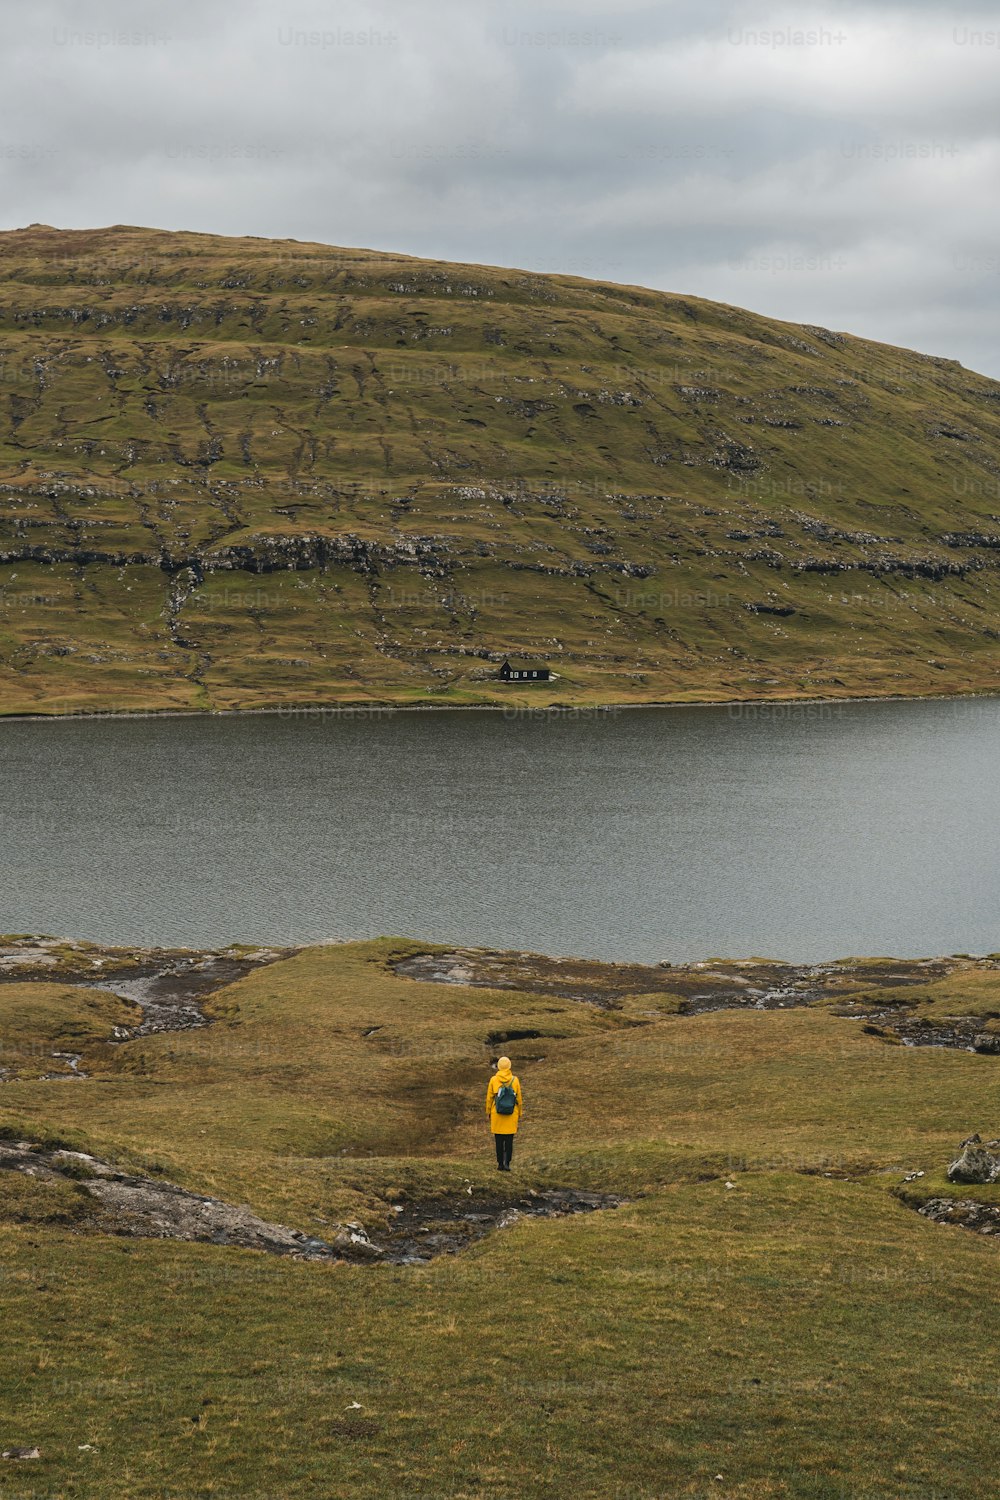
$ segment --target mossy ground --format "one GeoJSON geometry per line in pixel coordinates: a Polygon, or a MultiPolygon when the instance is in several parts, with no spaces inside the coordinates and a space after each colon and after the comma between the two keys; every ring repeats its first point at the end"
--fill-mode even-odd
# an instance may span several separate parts
{"type": "MultiPolygon", "coordinates": [[[[2,1446],[39,1445],[43,1458],[3,1472],[1,1492],[34,1497],[402,1497],[484,1499],[502,1486],[523,1496],[651,1497],[984,1498],[994,1495],[998,1250],[989,1240],[929,1223],[893,1195],[907,1170],[937,1172],[969,1129],[998,1130],[997,1059],[950,1050],[889,1047],[825,1008],[654,1017],[626,1004],[612,1011],[549,993],[415,982],[390,968],[415,945],[386,941],[307,950],[222,990],[209,1029],[127,1042],[93,1078],[74,1084],[21,1080],[0,1091],[0,1129],[78,1144],[317,1233],[350,1216],[377,1228],[397,1198],[496,1185],[481,1107],[495,1032],[540,1033],[506,1043],[524,1083],[528,1111],[510,1187],[569,1185],[626,1193],[623,1209],[503,1229],[460,1256],[409,1268],[321,1267],[204,1245],[117,1240],[77,1231],[77,1189],[1,1181],[0,1264],[4,1302],[2,1446]]],[[[11,1016],[43,989],[18,983],[0,988],[11,1016]]]]}
{"type": "MultiPolygon", "coordinates": [[[[1000,974],[996,969],[981,967],[973,962],[954,970],[944,979],[937,979],[925,985],[917,985],[895,993],[892,998],[893,1004],[917,1018],[937,1022],[943,1022],[954,1017],[974,1016],[983,1019],[983,1031],[993,1031],[1000,1016],[1000,974]]],[[[851,1001],[858,1006],[886,1004],[885,992],[861,989],[851,994],[851,1001]]]]}
{"type": "Polygon", "coordinates": [[[52,1060],[60,1054],[80,1054],[87,1051],[93,1065],[114,1055],[107,1045],[115,1026],[135,1025],[142,1018],[138,1008],[103,991],[88,992],[54,983],[24,985],[0,984],[0,1076],[37,1078],[40,1069],[66,1070],[65,1065],[52,1060]]]}

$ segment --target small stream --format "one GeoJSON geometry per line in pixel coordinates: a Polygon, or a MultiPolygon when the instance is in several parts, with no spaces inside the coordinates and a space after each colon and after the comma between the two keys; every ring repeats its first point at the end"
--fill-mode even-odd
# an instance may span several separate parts
{"type": "MultiPolygon", "coordinates": [[[[73,945],[46,938],[13,940],[0,948],[0,983],[56,983],[68,987],[110,993],[138,1007],[143,1015],[138,1025],[115,1025],[108,1041],[119,1044],[150,1035],[204,1028],[210,1024],[201,1003],[212,994],[257,969],[285,957],[289,950],[261,949],[245,952],[135,951],[134,962],[117,950],[80,947],[74,955],[73,945]]],[[[42,1081],[72,1081],[90,1076],[80,1067],[83,1054],[54,1050],[48,1056],[65,1066],[40,1075],[42,1081]]],[[[0,1083],[10,1082],[10,1070],[0,1065],[0,1083]]]]}
{"type": "Polygon", "coordinates": [[[54,1081],[80,1079],[85,1079],[90,1076],[81,1070],[79,1066],[82,1058],[81,1054],[62,1052],[52,1052],[52,1058],[64,1061],[68,1066],[69,1072],[52,1072],[42,1075],[42,1081],[54,1081]]]}
{"type": "Polygon", "coordinates": [[[136,970],[110,974],[106,977],[72,981],[85,988],[109,992],[141,1008],[144,1018],[137,1027],[116,1026],[112,1040],[122,1043],[142,1036],[203,1028],[210,1024],[199,1002],[256,969],[285,956],[283,952],[264,950],[252,956],[237,958],[224,954],[193,954],[137,965],[136,970]]]}

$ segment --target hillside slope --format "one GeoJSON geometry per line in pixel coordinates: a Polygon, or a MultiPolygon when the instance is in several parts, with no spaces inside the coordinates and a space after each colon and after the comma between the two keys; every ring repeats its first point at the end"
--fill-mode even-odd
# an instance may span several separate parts
{"type": "Polygon", "coordinates": [[[115,228],[75,233],[37,226],[0,235],[0,712],[256,706],[343,701],[576,703],[984,691],[1000,689],[1000,384],[941,360],[694,299],[616,285],[297,243],[115,228]],[[559,679],[531,689],[501,688],[493,676],[506,651],[549,661],[559,679]]]}

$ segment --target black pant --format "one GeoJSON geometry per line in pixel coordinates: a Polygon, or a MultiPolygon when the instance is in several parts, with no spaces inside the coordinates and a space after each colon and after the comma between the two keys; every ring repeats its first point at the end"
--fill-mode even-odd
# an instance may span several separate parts
{"type": "Polygon", "coordinates": [[[514,1133],[495,1133],[494,1137],[498,1167],[509,1168],[511,1163],[514,1141],[514,1133]]]}

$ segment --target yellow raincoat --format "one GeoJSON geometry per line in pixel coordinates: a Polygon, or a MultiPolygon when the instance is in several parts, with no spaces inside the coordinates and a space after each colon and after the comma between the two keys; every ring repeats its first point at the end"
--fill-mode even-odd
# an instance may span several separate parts
{"type": "Polygon", "coordinates": [[[489,1082],[486,1097],[486,1110],[492,1134],[516,1134],[523,1111],[523,1103],[521,1087],[519,1080],[509,1067],[499,1067],[489,1082]],[[505,1083],[512,1083],[518,1104],[511,1115],[500,1115],[495,1108],[496,1095],[505,1083]]]}

